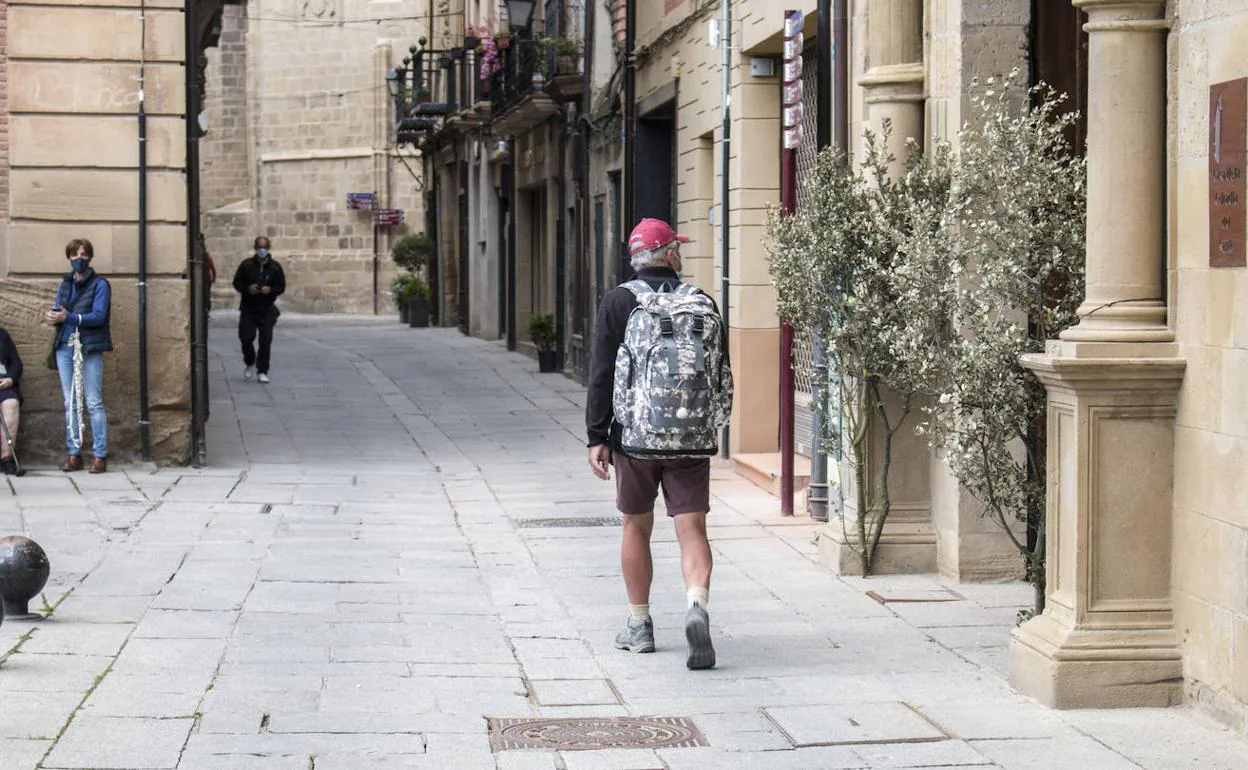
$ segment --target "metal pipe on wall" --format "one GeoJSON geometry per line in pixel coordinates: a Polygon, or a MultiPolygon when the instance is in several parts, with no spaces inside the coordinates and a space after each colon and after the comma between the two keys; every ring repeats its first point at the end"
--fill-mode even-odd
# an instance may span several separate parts
{"type": "MultiPolygon", "coordinates": [[[[724,324],[725,335],[730,339],[730,260],[729,217],[731,134],[731,104],[732,0],[722,0],[722,9],[720,39],[722,50],[721,117],[721,202],[720,207],[721,229],[721,313],[724,324]]],[[[724,458],[731,457],[730,440],[730,426],[724,426],[721,438],[721,453],[724,458]]]]}
{"type": "MultiPolygon", "coordinates": [[[[624,215],[623,232],[629,232],[636,224],[637,201],[636,196],[637,178],[636,125],[637,119],[636,96],[636,61],[634,49],[636,38],[636,0],[626,0],[625,48],[624,105],[624,168],[625,178],[624,215]]],[[[625,280],[625,276],[621,275],[620,280],[625,280]]]]}
{"type": "MultiPolygon", "coordinates": [[[[137,121],[138,127],[138,268],[137,291],[138,295],[139,423],[141,454],[144,461],[151,460],[148,378],[147,323],[147,137],[147,117],[145,107],[146,36],[146,3],[140,2],[140,62],[137,121]]],[[[192,48],[187,48],[187,69],[192,69],[192,48]]],[[[194,104],[187,102],[188,116],[192,111],[194,104]]]]}
{"type": "Polygon", "coordinates": [[[187,205],[187,272],[190,279],[191,311],[190,335],[191,339],[190,361],[191,375],[191,463],[201,466],[207,462],[205,428],[208,417],[207,315],[207,294],[209,290],[203,255],[203,245],[199,237],[199,122],[194,108],[199,104],[196,58],[198,54],[197,21],[195,13],[195,0],[187,0],[184,6],[185,46],[184,82],[186,111],[185,121],[187,205]]]}
{"type": "MultiPolygon", "coordinates": [[[[823,339],[817,334],[812,341],[812,360],[816,384],[812,394],[811,469],[807,499],[808,513],[815,521],[828,521],[828,455],[822,439],[824,415],[826,404],[826,364],[823,339]]],[[[817,68],[816,145],[820,153],[831,144],[833,101],[839,94],[833,95],[833,59],[835,47],[832,0],[817,0],[816,64],[817,68]]]]}

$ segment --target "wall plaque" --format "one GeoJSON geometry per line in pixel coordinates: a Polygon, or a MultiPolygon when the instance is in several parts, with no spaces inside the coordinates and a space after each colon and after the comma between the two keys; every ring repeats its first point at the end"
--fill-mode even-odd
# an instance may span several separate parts
{"type": "Polygon", "coordinates": [[[1248,157],[1248,77],[1211,86],[1210,92],[1209,159],[1210,267],[1245,267],[1248,254],[1246,247],[1248,215],[1248,174],[1245,164],[1248,157]]]}

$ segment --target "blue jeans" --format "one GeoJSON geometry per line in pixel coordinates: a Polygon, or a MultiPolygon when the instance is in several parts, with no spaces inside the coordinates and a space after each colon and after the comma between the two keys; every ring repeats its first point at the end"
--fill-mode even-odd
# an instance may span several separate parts
{"type": "MultiPolygon", "coordinates": [[[[103,400],[103,382],[104,356],[102,352],[84,353],[83,358],[84,397],[87,409],[93,443],[92,451],[95,458],[107,458],[107,417],[103,400]]],[[[56,349],[56,357],[65,406],[67,455],[80,455],[82,451],[77,435],[77,425],[78,415],[73,407],[72,390],[73,368],[73,347],[67,343],[56,349]]]]}

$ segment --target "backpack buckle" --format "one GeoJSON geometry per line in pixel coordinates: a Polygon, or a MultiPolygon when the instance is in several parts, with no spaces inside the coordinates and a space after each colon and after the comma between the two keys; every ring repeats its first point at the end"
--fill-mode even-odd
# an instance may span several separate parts
{"type": "Polygon", "coordinates": [[[659,322],[661,335],[665,337],[674,337],[674,329],[673,322],[670,316],[665,315],[661,317],[659,322]]]}

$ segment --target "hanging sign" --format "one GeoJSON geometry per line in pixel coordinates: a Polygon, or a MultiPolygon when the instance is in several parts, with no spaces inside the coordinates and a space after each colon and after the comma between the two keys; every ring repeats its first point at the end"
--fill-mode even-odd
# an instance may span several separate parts
{"type": "Polygon", "coordinates": [[[405,220],[405,211],[401,209],[380,209],[375,212],[374,219],[374,223],[378,226],[395,226],[403,224],[405,220]]]}
{"type": "Polygon", "coordinates": [[[347,208],[353,210],[371,210],[376,208],[376,194],[371,192],[359,192],[355,193],[347,193],[347,208]]]}
{"type": "Polygon", "coordinates": [[[788,150],[794,150],[801,144],[802,104],[802,90],[801,75],[803,67],[802,54],[804,39],[802,32],[804,18],[801,12],[791,11],[786,14],[784,27],[783,92],[783,147],[788,150]]]}
{"type": "Polygon", "coordinates": [[[1248,78],[1212,85],[1210,95],[1209,145],[1208,171],[1209,175],[1209,266],[1214,267],[1245,267],[1248,263],[1248,169],[1246,163],[1248,152],[1248,78]]]}

